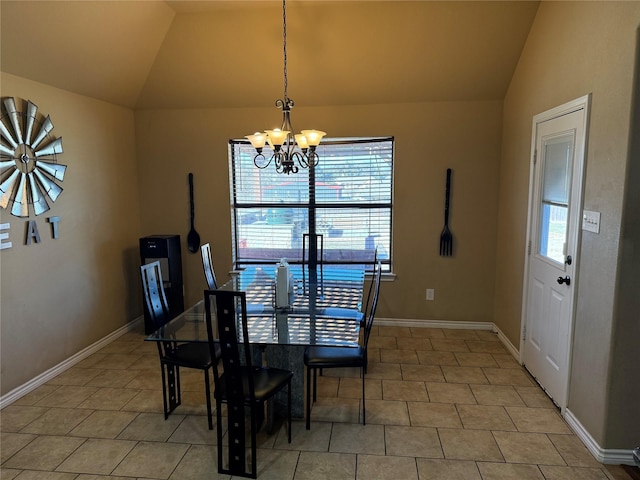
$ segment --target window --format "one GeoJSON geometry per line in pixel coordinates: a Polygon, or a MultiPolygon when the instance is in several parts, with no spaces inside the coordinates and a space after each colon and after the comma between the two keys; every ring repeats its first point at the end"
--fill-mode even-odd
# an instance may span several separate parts
{"type": "MultiPolygon", "coordinates": [[[[299,173],[287,175],[277,173],[273,165],[259,170],[253,163],[255,151],[247,141],[232,140],[229,147],[232,218],[232,234],[234,262],[237,268],[247,264],[272,263],[285,257],[290,264],[302,262],[304,235],[309,232],[309,219],[315,219],[315,232],[321,236],[317,248],[322,250],[322,261],[326,263],[357,263],[357,253],[363,250],[376,248],[385,271],[391,271],[392,180],[393,168],[393,137],[351,140],[326,140],[318,147],[319,163],[315,168],[315,182],[310,187],[309,170],[300,168],[299,173]]],[[[263,153],[268,159],[272,153],[266,146],[263,153]]]]}
{"type": "Polygon", "coordinates": [[[567,235],[568,212],[571,184],[571,175],[573,152],[573,132],[544,142],[542,199],[540,209],[540,226],[539,253],[558,263],[563,264],[565,260],[567,235]]]}

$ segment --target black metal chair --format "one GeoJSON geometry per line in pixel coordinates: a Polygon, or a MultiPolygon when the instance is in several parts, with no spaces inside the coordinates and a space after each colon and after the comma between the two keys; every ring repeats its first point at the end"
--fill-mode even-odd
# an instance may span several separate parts
{"type": "Polygon", "coordinates": [[[310,430],[311,398],[311,373],[313,370],[313,402],[316,401],[317,369],[361,367],[362,387],[363,425],[366,424],[365,409],[365,376],[368,362],[367,347],[378,303],[381,275],[381,266],[379,261],[375,268],[373,282],[373,297],[364,328],[364,332],[361,336],[361,342],[358,347],[310,346],[305,349],[304,356],[304,363],[307,369],[306,406],[306,429],[310,430]]]}
{"type": "Polygon", "coordinates": [[[251,358],[252,354],[247,325],[247,309],[245,292],[218,290],[206,290],[205,295],[205,304],[206,320],[209,344],[214,344],[216,329],[221,352],[219,358],[221,365],[214,370],[217,423],[218,473],[257,478],[256,436],[265,403],[286,387],[288,399],[288,442],[291,443],[291,382],[293,371],[253,366],[251,358]],[[222,403],[227,405],[228,432],[227,437],[228,464],[225,468],[223,457],[222,403]],[[246,410],[249,411],[250,446],[251,450],[251,470],[247,471],[246,440],[246,410]]]}
{"type": "MultiPolygon", "coordinates": [[[[198,369],[204,372],[205,389],[209,430],[213,430],[209,373],[209,369],[215,366],[216,360],[215,351],[212,355],[208,343],[180,343],[173,341],[157,341],[162,375],[164,416],[166,420],[171,412],[181,404],[180,367],[198,369]]],[[[159,260],[142,266],[141,265],[142,284],[147,308],[155,328],[160,328],[171,319],[163,286],[162,275],[159,260]]]]}
{"type": "Polygon", "coordinates": [[[206,243],[200,246],[203,268],[207,284],[209,290],[214,290],[218,288],[217,282],[211,256],[210,243],[206,243]]]}
{"type": "Polygon", "coordinates": [[[374,252],[371,280],[364,305],[364,309],[361,311],[353,311],[355,310],[339,307],[326,307],[323,314],[329,316],[341,318],[353,318],[359,320],[361,328],[365,326],[365,321],[370,305],[373,289],[375,282],[375,274],[378,262],[377,257],[377,247],[374,252]]]}

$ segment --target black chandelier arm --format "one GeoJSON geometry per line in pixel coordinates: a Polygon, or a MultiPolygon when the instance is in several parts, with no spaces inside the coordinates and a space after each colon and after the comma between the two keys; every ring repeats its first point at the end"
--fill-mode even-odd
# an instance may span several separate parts
{"type": "Polygon", "coordinates": [[[291,156],[292,160],[296,160],[300,165],[303,168],[308,168],[309,166],[306,156],[304,152],[293,152],[291,156]]]}
{"type": "Polygon", "coordinates": [[[254,157],[253,162],[256,167],[260,169],[266,169],[272,163],[274,163],[277,173],[294,174],[298,173],[299,169],[293,160],[295,157],[289,155],[281,150],[276,150],[268,160],[262,153],[257,153],[254,157]]]}
{"type": "Polygon", "coordinates": [[[308,149],[303,149],[301,153],[299,152],[294,152],[293,156],[303,168],[307,169],[311,166],[317,166],[319,162],[319,157],[314,148],[310,148],[308,149]]]}
{"type": "Polygon", "coordinates": [[[256,167],[260,169],[264,169],[268,167],[272,162],[274,158],[274,154],[267,160],[265,156],[260,152],[258,152],[254,157],[253,162],[256,167]]]}
{"type": "Polygon", "coordinates": [[[317,166],[319,162],[319,157],[314,148],[304,149],[300,152],[287,148],[277,145],[272,155],[267,159],[260,149],[256,149],[257,153],[254,157],[253,162],[256,167],[260,169],[265,169],[272,163],[274,163],[277,173],[296,174],[299,170],[296,161],[302,168],[307,169],[313,166],[317,166]]]}
{"type": "Polygon", "coordinates": [[[285,96],[284,100],[282,99],[277,99],[275,102],[275,106],[278,108],[285,110],[289,110],[294,107],[295,103],[294,100],[289,98],[285,96]]]}
{"type": "Polygon", "coordinates": [[[298,166],[294,163],[294,156],[290,156],[285,152],[276,152],[274,154],[276,171],[279,173],[291,174],[292,173],[296,174],[299,170],[298,166]]]}
{"type": "Polygon", "coordinates": [[[316,167],[319,163],[319,157],[315,150],[311,148],[309,149],[303,149],[302,152],[294,152],[292,156],[299,164],[302,168],[307,169],[311,167],[316,167]]]}
{"type": "Polygon", "coordinates": [[[316,153],[315,148],[310,148],[310,150],[307,156],[307,162],[308,166],[313,165],[314,167],[318,165],[320,159],[318,154],[316,153]]]}

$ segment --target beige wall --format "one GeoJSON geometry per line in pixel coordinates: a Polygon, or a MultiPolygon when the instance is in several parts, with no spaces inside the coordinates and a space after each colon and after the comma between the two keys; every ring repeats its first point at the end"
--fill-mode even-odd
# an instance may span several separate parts
{"type": "MultiPolygon", "coordinates": [[[[394,135],[396,141],[394,182],[393,265],[396,281],[383,283],[378,316],[399,319],[433,319],[469,321],[493,321],[497,184],[502,102],[494,101],[359,106],[307,109],[297,106],[292,114],[295,128],[305,125],[325,128],[332,137],[394,135]],[[443,226],[444,186],[447,166],[453,169],[451,209],[451,226],[455,240],[453,257],[439,257],[439,237],[443,226]],[[426,302],[424,291],[435,287],[435,301],[426,302]]],[[[196,226],[203,242],[211,242],[213,259],[220,279],[224,278],[231,267],[231,242],[227,148],[228,140],[279,122],[281,113],[275,108],[221,110],[145,110],[136,112],[136,133],[140,174],[142,234],[177,233],[182,235],[187,304],[201,297],[204,281],[199,256],[187,252],[184,244],[188,227],[188,171],[195,175],[196,226]]]]}
{"type": "Polygon", "coordinates": [[[33,101],[39,108],[39,112],[52,117],[55,137],[62,137],[64,152],[57,159],[68,167],[61,186],[64,190],[49,212],[30,218],[36,220],[41,239],[40,244],[24,245],[25,222],[0,209],[0,223],[9,223],[12,248],[0,251],[0,306],[2,396],[126,324],[141,313],[140,289],[137,271],[138,259],[137,243],[140,219],[137,191],[138,177],[135,154],[134,122],[132,111],[6,74],[1,75],[1,96],[33,101]],[[53,240],[45,217],[59,215],[59,239],[53,240]]]}
{"type": "MultiPolygon", "coordinates": [[[[601,229],[598,235],[584,231],[579,257],[579,274],[572,363],[568,408],[602,448],[630,448],[639,441],[640,415],[635,407],[640,403],[640,384],[627,377],[626,387],[615,392],[611,389],[612,371],[623,365],[638,364],[638,346],[631,348],[630,342],[614,343],[613,331],[618,328],[634,327],[626,333],[638,332],[637,315],[628,305],[616,305],[617,297],[631,287],[620,280],[638,273],[638,258],[623,278],[619,279],[618,260],[626,189],[638,189],[638,175],[625,185],[629,157],[630,119],[632,101],[634,64],[637,58],[636,33],[640,20],[640,2],[542,2],[505,100],[498,222],[498,250],[495,321],[515,345],[519,344],[523,270],[523,254],[525,247],[531,125],[533,115],[589,93],[593,95],[591,108],[583,208],[601,212],[601,229]]],[[[630,240],[638,242],[637,224],[631,229],[630,240]]]]}

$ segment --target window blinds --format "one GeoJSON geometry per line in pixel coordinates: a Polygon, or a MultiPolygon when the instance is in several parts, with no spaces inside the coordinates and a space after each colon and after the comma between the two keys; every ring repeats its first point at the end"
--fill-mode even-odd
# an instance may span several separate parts
{"type": "MultiPolygon", "coordinates": [[[[300,169],[297,174],[285,175],[277,173],[273,165],[260,170],[252,163],[256,152],[247,141],[231,140],[229,146],[233,243],[235,266],[251,263],[273,262],[283,258],[293,263],[302,261],[303,236],[309,231],[309,212],[315,212],[316,233],[322,236],[323,262],[342,263],[357,262],[356,251],[377,248],[378,257],[389,271],[390,267],[393,184],[393,137],[351,140],[328,140],[318,147],[319,162],[315,169],[315,181],[310,185],[308,169],[300,169]]],[[[268,158],[273,154],[266,146],[262,153],[268,158]]]]}

